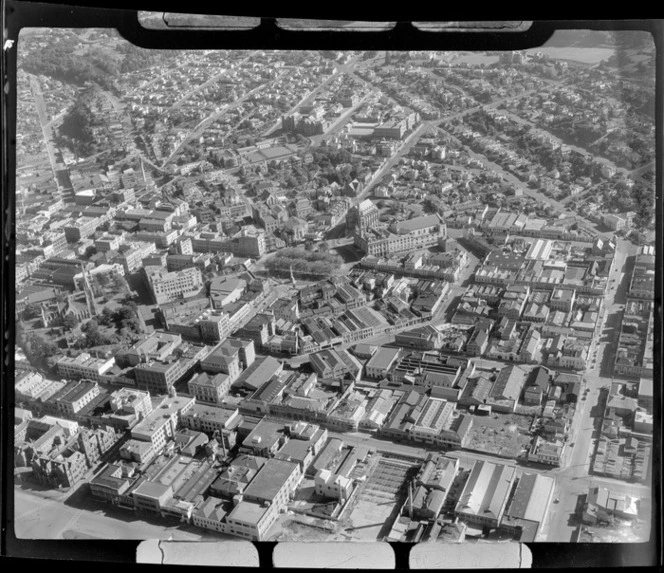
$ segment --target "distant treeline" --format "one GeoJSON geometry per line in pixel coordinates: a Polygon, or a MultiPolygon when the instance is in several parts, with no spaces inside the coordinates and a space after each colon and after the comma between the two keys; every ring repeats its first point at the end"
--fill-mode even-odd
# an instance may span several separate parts
{"type": "Polygon", "coordinates": [[[108,120],[96,114],[93,107],[98,94],[92,91],[79,94],[75,102],[65,116],[57,132],[56,141],[61,146],[67,147],[80,156],[84,157],[96,153],[99,147],[98,142],[104,140],[94,132],[100,129],[109,133],[108,120]]]}
{"type": "Polygon", "coordinates": [[[65,82],[81,86],[89,82],[95,83],[105,89],[115,90],[115,81],[120,74],[139,70],[163,63],[174,57],[175,52],[164,50],[147,50],[128,44],[122,44],[112,51],[98,46],[86,49],[84,54],[77,55],[77,40],[73,38],[62,38],[58,43],[47,50],[34,49],[25,55],[20,62],[21,68],[30,73],[44,75],[65,82]]]}

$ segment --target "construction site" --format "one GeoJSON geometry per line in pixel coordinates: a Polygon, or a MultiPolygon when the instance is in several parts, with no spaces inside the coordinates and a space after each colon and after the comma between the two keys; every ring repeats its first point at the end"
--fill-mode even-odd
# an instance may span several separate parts
{"type": "Polygon", "coordinates": [[[393,521],[398,517],[400,509],[406,499],[408,484],[420,467],[421,462],[414,458],[396,457],[386,455],[380,457],[373,471],[364,483],[360,485],[342,523],[346,539],[368,541],[380,540],[389,533],[393,521]]]}

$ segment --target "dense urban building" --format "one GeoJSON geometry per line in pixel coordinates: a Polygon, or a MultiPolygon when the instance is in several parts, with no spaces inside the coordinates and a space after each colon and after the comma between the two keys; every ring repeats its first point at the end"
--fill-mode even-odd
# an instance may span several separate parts
{"type": "Polygon", "coordinates": [[[166,50],[138,53],[113,31],[50,27],[48,13],[41,27],[21,39],[15,88],[17,115],[14,425],[15,534],[21,539],[105,532],[106,511],[83,515],[58,503],[72,492],[137,514],[123,525],[129,538],[138,535],[144,518],[178,538],[184,529],[257,541],[305,539],[461,542],[465,539],[533,541],[648,539],[657,413],[655,409],[657,264],[655,233],[655,50],[649,34],[570,33],[570,45],[511,52],[280,50],[166,50]],[[36,498],[29,481],[63,492],[36,498]],[[587,488],[590,479],[613,486],[587,488]]]}

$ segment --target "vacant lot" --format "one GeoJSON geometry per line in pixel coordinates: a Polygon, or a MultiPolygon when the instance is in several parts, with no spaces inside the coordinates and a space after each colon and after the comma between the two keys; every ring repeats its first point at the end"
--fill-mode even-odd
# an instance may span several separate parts
{"type": "Polygon", "coordinates": [[[521,453],[522,449],[528,447],[531,438],[527,433],[533,418],[525,416],[498,414],[494,416],[473,416],[473,427],[471,439],[466,447],[473,450],[515,458],[521,453]]]}
{"type": "Polygon", "coordinates": [[[320,520],[300,515],[282,516],[270,529],[266,538],[271,541],[288,541],[292,542],[323,541],[329,541],[335,537],[328,528],[316,526],[322,521],[320,520]]]}

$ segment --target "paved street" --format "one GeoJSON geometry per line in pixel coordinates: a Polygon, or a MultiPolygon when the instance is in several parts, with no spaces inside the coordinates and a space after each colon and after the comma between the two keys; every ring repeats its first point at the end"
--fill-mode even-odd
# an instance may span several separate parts
{"type": "MultiPolygon", "coordinates": [[[[570,149],[589,159],[595,160],[623,174],[637,178],[654,166],[654,161],[648,164],[631,171],[616,165],[611,160],[594,154],[581,147],[571,144],[567,144],[560,138],[529,120],[527,120],[511,112],[503,111],[504,114],[516,123],[532,128],[533,131],[543,134],[549,137],[555,142],[559,144],[563,144],[570,149]]],[[[602,137],[606,137],[607,133],[602,137]]],[[[496,107],[492,105],[489,107],[496,107]]]]}
{"type": "Polygon", "coordinates": [[[43,142],[48,155],[55,182],[58,181],[56,174],[57,168],[55,155],[56,151],[52,141],[53,136],[51,129],[52,123],[50,123],[47,116],[46,107],[40,85],[37,77],[33,75],[29,75],[30,83],[31,88],[35,102],[42,131],[43,142]]]}
{"type": "MultiPolygon", "coordinates": [[[[221,71],[214,75],[203,83],[188,91],[169,108],[172,110],[176,109],[182,106],[186,100],[187,100],[197,93],[214,84],[228,73],[229,69],[223,69],[221,71]]],[[[252,51],[252,52],[235,65],[229,68],[232,69],[243,64],[257,53],[257,51],[252,51]]]]}
{"type": "Polygon", "coordinates": [[[597,228],[597,223],[591,221],[566,207],[564,203],[553,199],[536,190],[532,189],[528,185],[496,163],[491,161],[484,155],[469,148],[453,135],[441,128],[446,135],[456,141],[463,146],[471,157],[481,162],[485,167],[501,176],[503,180],[507,182],[512,186],[521,190],[523,194],[531,197],[542,203],[551,205],[563,213],[571,217],[575,217],[582,225],[593,233],[607,239],[614,237],[613,232],[600,232],[597,228]]]}
{"type": "Polygon", "coordinates": [[[420,124],[401,144],[396,152],[390,156],[374,174],[371,180],[365,187],[360,195],[353,200],[354,205],[358,203],[368,196],[372,188],[399,162],[426,132],[434,123],[425,121],[420,124]]]}
{"type": "Polygon", "coordinates": [[[282,77],[287,72],[283,71],[275,79],[264,83],[254,88],[231,103],[225,105],[219,110],[211,114],[196,125],[187,135],[166,160],[162,166],[162,168],[171,162],[180,152],[184,146],[201,135],[210,125],[225,114],[230,110],[239,106],[246,100],[255,94],[264,89],[271,83],[282,77]]]}
{"type": "Polygon", "coordinates": [[[616,282],[611,283],[605,299],[605,321],[601,335],[597,336],[591,348],[591,355],[597,350],[597,359],[584,374],[588,392],[585,400],[579,400],[567,444],[567,450],[563,459],[563,467],[550,472],[556,477],[558,503],[551,506],[547,522],[541,533],[542,538],[550,542],[569,541],[578,524],[573,518],[579,497],[587,493],[589,486],[600,485],[608,487],[613,491],[629,493],[648,498],[652,495],[649,487],[590,475],[590,467],[603,411],[604,401],[612,382],[614,348],[620,331],[621,309],[625,301],[625,293],[628,287],[631,270],[625,266],[625,259],[634,254],[637,247],[630,242],[618,239],[614,270],[611,276],[616,282]]]}
{"type": "Polygon", "coordinates": [[[62,495],[55,491],[43,491],[24,489],[15,486],[14,493],[15,506],[14,521],[8,525],[13,528],[18,539],[74,539],[79,538],[118,539],[170,539],[178,541],[194,541],[228,539],[238,539],[230,536],[209,534],[196,528],[158,519],[152,519],[94,501],[90,499],[76,501],[75,505],[62,501],[62,495]]]}
{"type": "Polygon", "coordinates": [[[365,103],[370,97],[376,93],[376,90],[372,90],[360,99],[356,104],[349,108],[346,108],[340,116],[333,122],[325,133],[321,135],[310,136],[311,143],[313,147],[319,146],[324,141],[329,139],[341,131],[350,121],[355,111],[365,103]]]}
{"type": "MultiPolygon", "coordinates": [[[[282,115],[287,116],[291,115],[306,103],[310,103],[330,82],[348,72],[352,67],[357,57],[344,65],[334,63],[338,73],[330,75],[311,91],[304,96],[298,103],[282,115]]],[[[327,135],[333,130],[338,130],[341,126],[336,125],[345,117],[350,118],[351,113],[364,102],[366,98],[363,98],[359,103],[351,108],[340,117],[325,135],[327,135]]],[[[279,119],[269,128],[263,132],[263,137],[269,137],[281,124],[281,119],[279,119]]],[[[315,136],[311,138],[313,142],[324,136],[315,136]]]]}

